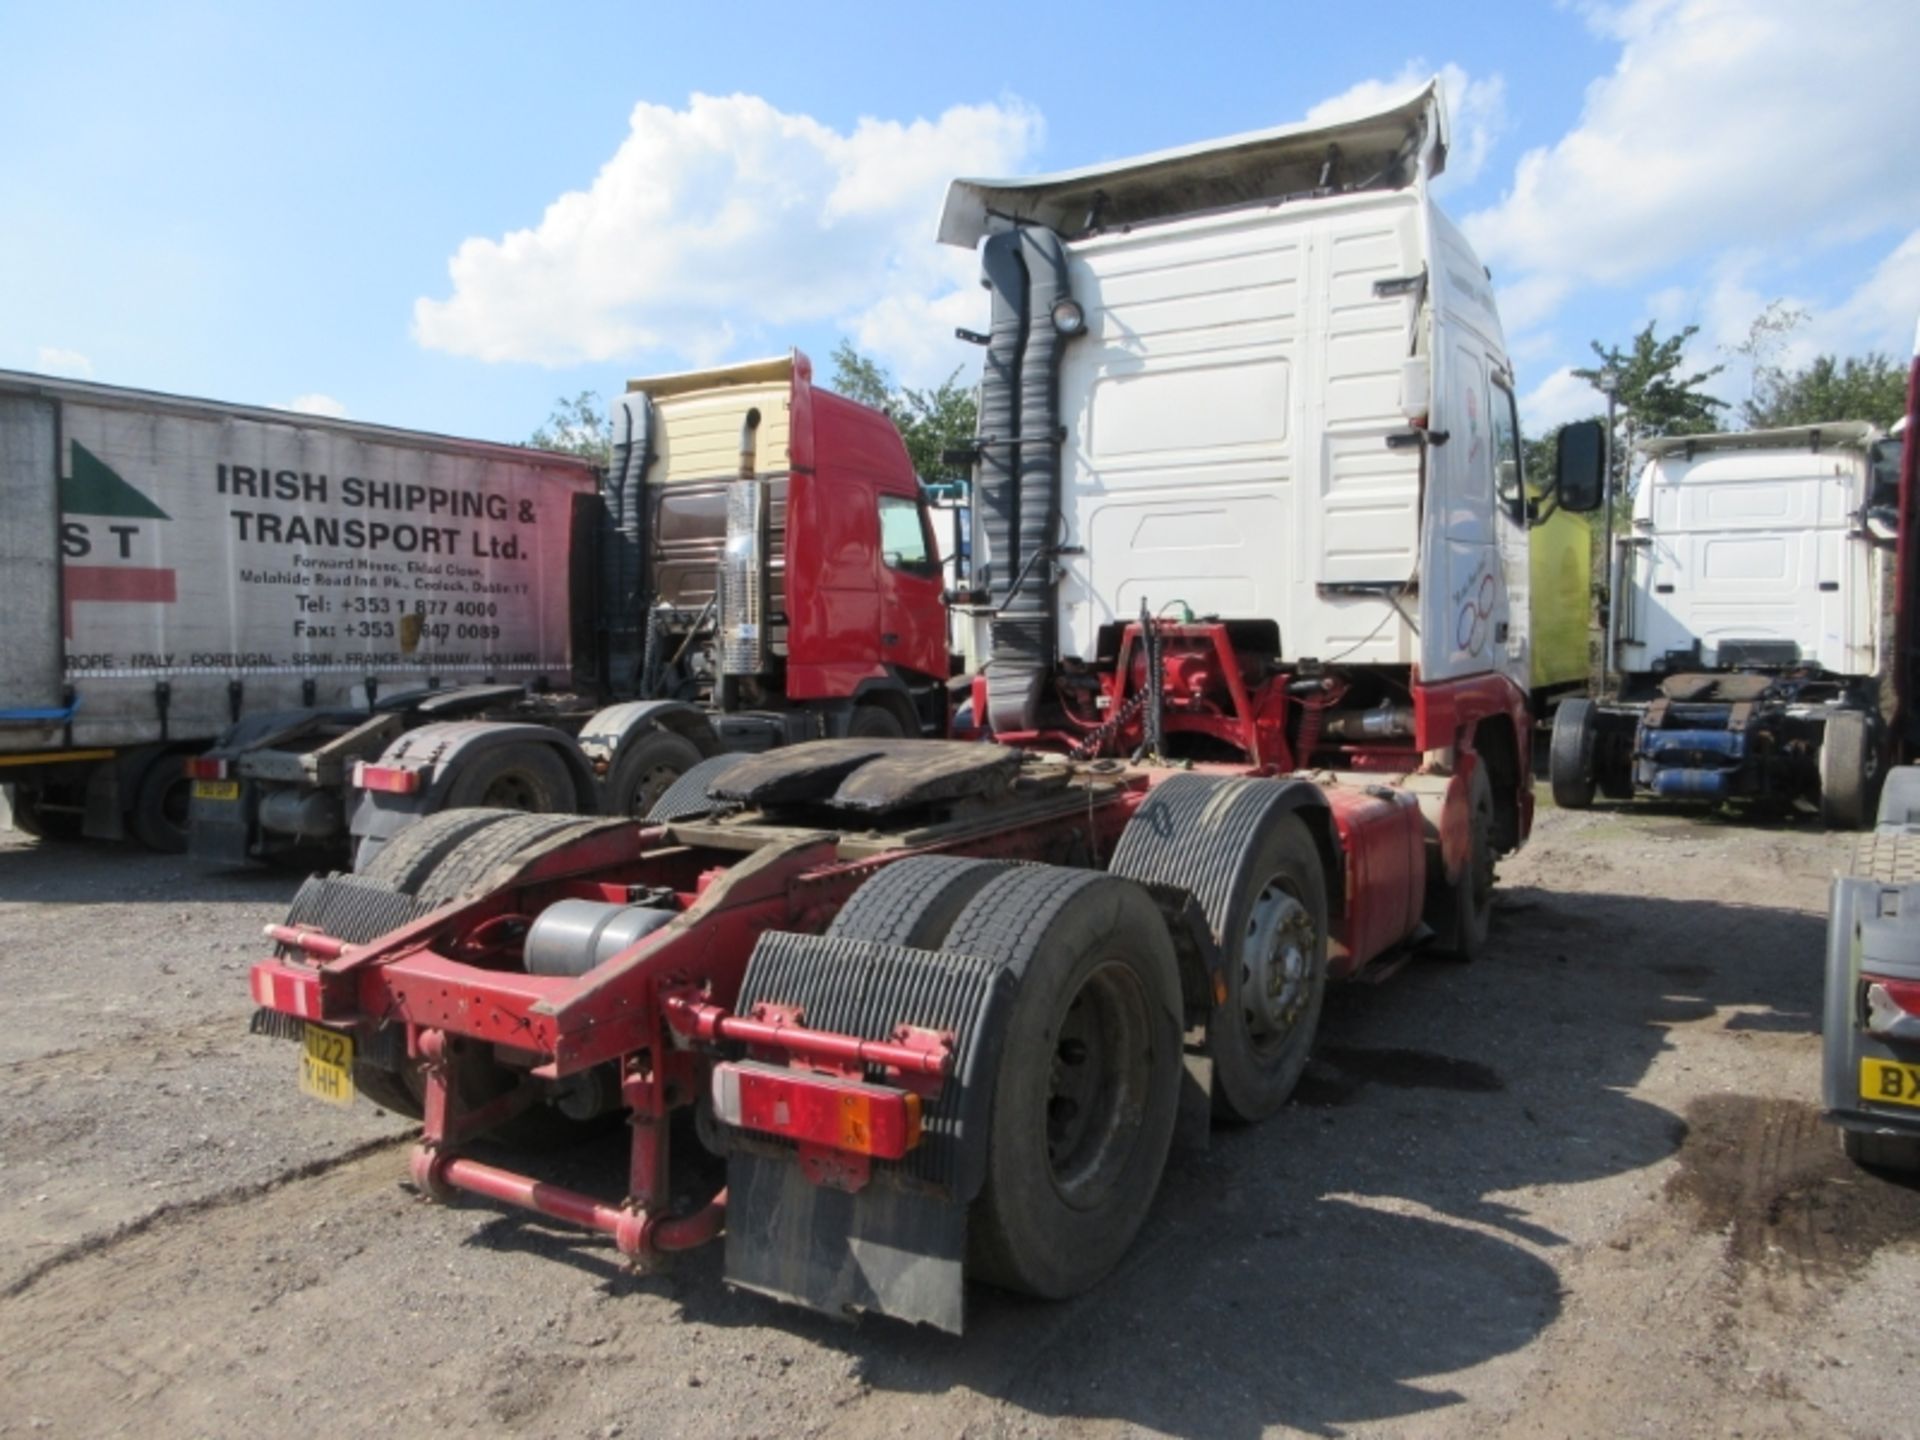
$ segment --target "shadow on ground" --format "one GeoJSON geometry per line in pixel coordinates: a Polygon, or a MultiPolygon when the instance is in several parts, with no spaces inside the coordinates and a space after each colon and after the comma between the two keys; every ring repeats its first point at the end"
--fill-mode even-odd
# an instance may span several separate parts
{"type": "MultiPolygon", "coordinates": [[[[1276,1424],[1323,1434],[1457,1404],[1448,1376],[1524,1347],[1561,1313],[1559,1278],[1546,1257],[1567,1239],[1530,1217],[1526,1191],[1635,1172],[1672,1154],[1688,1135],[1681,1117],[1629,1095],[1680,1025],[1733,1023],[1760,1032],[1812,1032],[1817,1024],[1821,918],[1775,908],[1521,889],[1504,893],[1492,954],[1475,967],[1417,962],[1383,987],[1352,986],[1332,996],[1315,1060],[1292,1107],[1264,1127],[1217,1132],[1204,1156],[1176,1155],[1145,1230],[1119,1270],[1087,1297],[1049,1305],[975,1287],[964,1341],[873,1319],[843,1324],[725,1288],[718,1246],[680,1258],[670,1277],[632,1277],[606,1245],[512,1214],[480,1227],[473,1243],[575,1263],[614,1292],[665,1286],[687,1319],[717,1326],[774,1326],[846,1355],[871,1388],[935,1397],[970,1389],[1046,1417],[1107,1417],[1182,1436],[1251,1437],[1276,1424]]],[[[603,1193],[617,1188],[625,1157],[619,1138],[556,1160],[552,1178],[603,1193]]]]}

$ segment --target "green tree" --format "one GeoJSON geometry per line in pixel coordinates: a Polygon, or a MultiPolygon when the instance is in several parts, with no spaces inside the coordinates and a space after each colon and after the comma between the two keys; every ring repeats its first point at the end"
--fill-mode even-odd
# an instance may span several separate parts
{"type": "Polygon", "coordinates": [[[1616,415],[1612,449],[1616,506],[1624,506],[1634,487],[1633,449],[1641,440],[1670,435],[1711,433],[1719,429],[1718,413],[1726,404],[1700,388],[1724,370],[1723,364],[1685,374],[1684,348],[1700,328],[1692,324],[1663,339],[1657,336],[1655,323],[1650,320],[1625,349],[1591,340],[1590,346],[1600,363],[1592,368],[1575,368],[1571,373],[1600,389],[1602,373],[1612,370],[1615,380],[1616,415]]]}
{"type": "Polygon", "coordinates": [[[571,398],[558,398],[548,420],[532,434],[527,443],[534,448],[579,456],[603,467],[611,462],[612,435],[611,422],[597,392],[586,390],[571,398]]]}
{"type": "Polygon", "coordinates": [[[1882,353],[1843,359],[1821,354],[1803,368],[1789,372],[1770,365],[1759,373],[1753,397],[1743,407],[1745,424],[1754,429],[1813,424],[1843,420],[1864,420],[1887,429],[1906,412],[1907,370],[1882,353]]]}
{"type": "Polygon", "coordinates": [[[976,432],[976,406],[972,390],[961,385],[959,368],[937,387],[923,390],[897,386],[892,376],[876,362],[857,351],[844,340],[833,353],[834,371],[831,387],[836,392],[886,413],[901,433],[918,478],[927,484],[967,480],[968,467],[946,463],[945,452],[967,448],[976,432]]]}

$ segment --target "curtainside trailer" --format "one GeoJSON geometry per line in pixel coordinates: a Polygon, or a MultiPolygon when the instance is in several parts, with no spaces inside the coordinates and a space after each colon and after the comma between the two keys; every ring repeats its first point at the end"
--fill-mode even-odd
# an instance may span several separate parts
{"type": "Polygon", "coordinates": [[[132,835],[156,849],[178,851],[187,843],[191,759],[232,726],[294,711],[364,713],[403,692],[483,682],[518,694],[567,687],[575,654],[565,589],[577,515],[596,490],[593,469],[571,457],[336,420],[13,373],[0,373],[0,585],[8,610],[0,635],[0,770],[15,827],[52,837],[132,835]]]}
{"type": "Polygon", "coordinates": [[[228,865],[349,839],[364,863],[404,827],[443,808],[478,805],[542,812],[642,814],[677,777],[707,757],[838,735],[895,737],[945,734],[949,661],[940,561],[925,502],[900,435],[884,414],[813,386],[809,361],[799,354],[632,382],[614,404],[612,462],[595,494],[584,495],[570,546],[540,571],[520,566],[512,595],[456,588],[446,599],[389,604],[380,594],[347,596],[341,605],[377,607],[368,621],[402,637],[423,602],[454,641],[474,628],[503,637],[474,646],[492,657],[522,607],[548,616],[574,638],[572,672],[563,688],[470,684],[396,694],[356,710],[292,709],[245,719],[193,762],[192,853],[228,865]]]}

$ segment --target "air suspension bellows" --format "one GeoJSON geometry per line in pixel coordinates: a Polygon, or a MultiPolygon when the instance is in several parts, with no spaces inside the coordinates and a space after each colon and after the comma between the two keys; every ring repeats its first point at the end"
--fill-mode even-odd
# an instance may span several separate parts
{"type": "Polygon", "coordinates": [[[1057,662],[1057,618],[1054,549],[1060,540],[1061,494],[1059,362],[1066,335],[1056,324],[1056,312],[1080,316],[1070,300],[1065,250],[1057,234],[1041,226],[1024,226],[988,237],[982,249],[983,277],[993,296],[992,322],[979,418],[980,456],[977,496],[990,559],[991,657],[987,671],[989,724],[998,732],[1038,729],[1045,685],[1057,662]]]}

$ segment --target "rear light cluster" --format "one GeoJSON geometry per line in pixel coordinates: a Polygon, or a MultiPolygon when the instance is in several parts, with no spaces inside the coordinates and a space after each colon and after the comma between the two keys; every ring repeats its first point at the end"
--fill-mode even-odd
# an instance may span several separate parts
{"type": "Polygon", "coordinates": [[[1920,981],[1897,979],[1868,975],[1862,977],[1865,992],[1866,1028],[1870,1033],[1900,1038],[1920,1038],[1920,981]]]}
{"type": "Polygon", "coordinates": [[[226,759],[211,757],[194,757],[186,761],[185,769],[187,778],[198,781],[211,781],[228,779],[230,774],[229,763],[226,759]]]}
{"type": "Polygon", "coordinates": [[[415,794],[421,785],[422,774],[421,770],[357,762],[353,769],[352,784],[358,789],[405,795],[415,794]]]}

